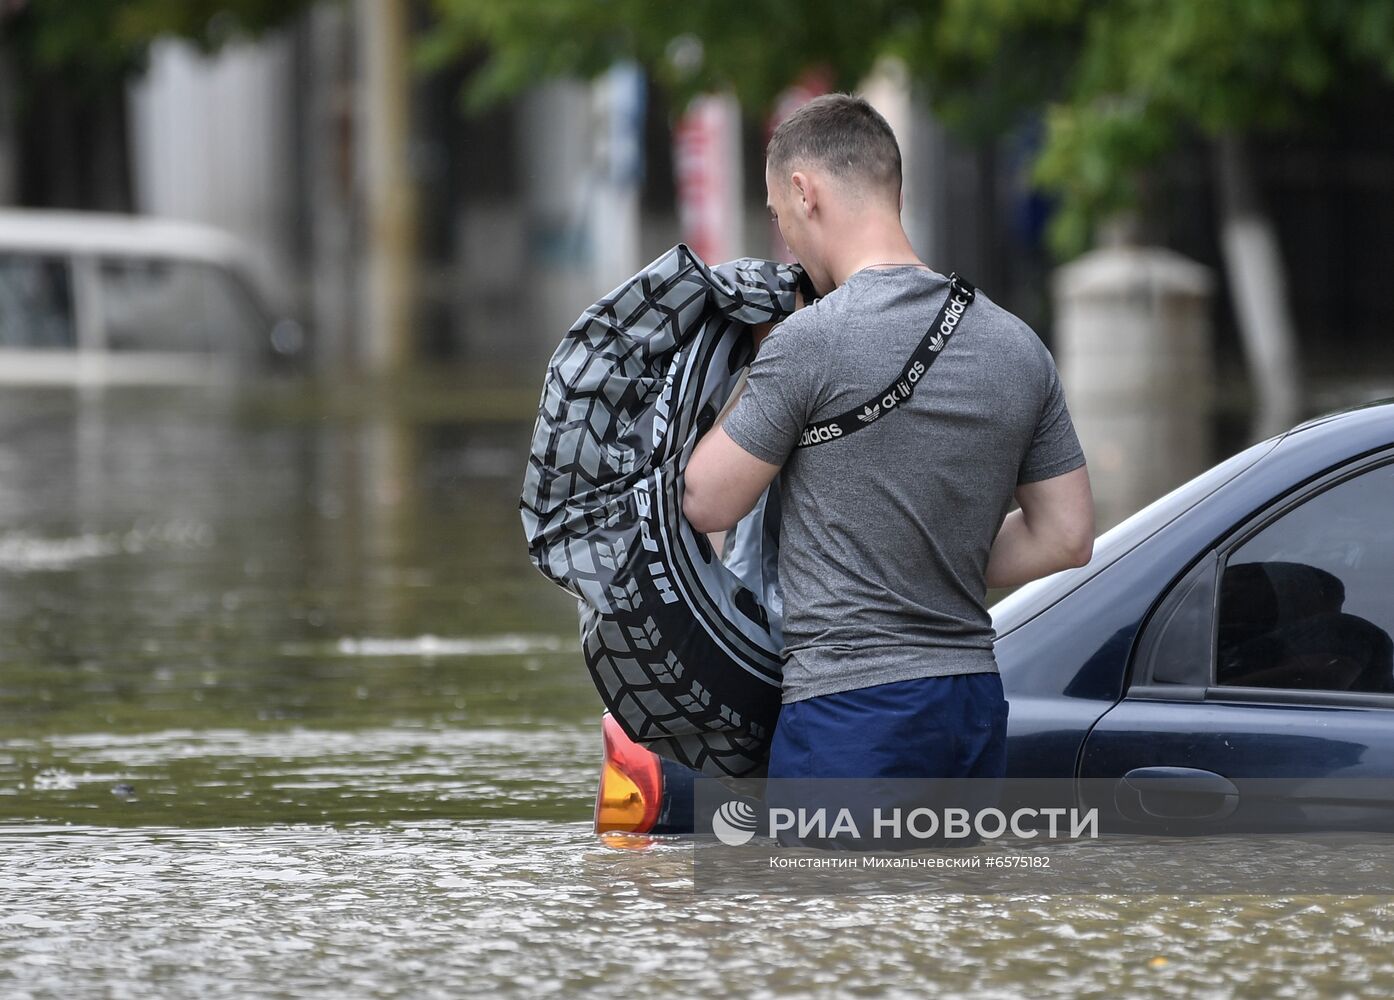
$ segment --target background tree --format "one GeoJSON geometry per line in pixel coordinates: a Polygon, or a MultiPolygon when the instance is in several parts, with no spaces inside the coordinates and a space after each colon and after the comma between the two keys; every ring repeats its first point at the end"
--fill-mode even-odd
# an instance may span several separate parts
{"type": "Polygon", "coordinates": [[[703,90],[732,87],[752,113],[762,114],[780,89],[814,66],[850,90],[884,54],[902,58],[923,98],[949,126],[972,139],[998,135],[1028,115],[1041,115],[1047,127],[1032,177],[1057,201],[1049,238],[1058,256],[1074,255],[1089,246],[1100,221],[1121,212],[1165,209],[1149,202],[1149,179],[1178,147],[1201,140],[1213,143],[1220,205],[1220,240],[1240,332],[1259,403],[1255,431],[1264,436],[1290,425],[1300,409],[1293,327],[1275,231],[1255,192],[1247,140],[1320,126],[1334,104],[1394,77],[1394,5],[1385,0],[862,0],[711,0],[695,4],[654,4],[645,0],[432,0],[437,21],[420,48],[424,65],[435,65],[483,50],[484,61],[465,94],[469,105],[481,106],[548,76],[597,74],[621,56],[638,58],[678,98],[703,90]]]}

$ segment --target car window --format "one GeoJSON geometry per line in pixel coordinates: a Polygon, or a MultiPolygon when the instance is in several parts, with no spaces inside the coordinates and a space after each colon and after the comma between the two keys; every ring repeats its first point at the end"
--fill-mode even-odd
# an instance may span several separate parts
{"type": "Polygon", "coordinates": [[[73,349],[77,344],[70,268],[66,257],[20,253],[2,253],[0,257],[0,347],[35,349],[73,349]]]}
{"type": "Polygon", "coordinates": [[[1202,687],[1208,683],[1213,649],[1214,602],[1217,555],[1212,549],[1170,590],[1146,626],[1139,644],[1133,683],[1137,685],[1186,685],[1202,687]]]}
{"type": "Polygon", "coordinates": [[[100,261],[99,274],[108,349],[113,351],[196,352],[221,352],[244,353],[252,350],[260,335],[261,319],[229,273],[211,265],[192,261],[111,258],[100,261]]]}
{"type": "Polygon", "coordinates": [[[1336,483],[1282,515],[1229,554],[1220,582],[1216,639],[1215,683],[1221,686],[1394,693],[1394,503],[1394,464],[1383,464],[1336,483]]]}
{"type": "Polygon", "coordinates": [[[156,259],[107,259],[100,262],[99,273],[107,348],[113,351],[206,352],[210,345],[203,308],[201,275],[196,265],[156,259]]]}

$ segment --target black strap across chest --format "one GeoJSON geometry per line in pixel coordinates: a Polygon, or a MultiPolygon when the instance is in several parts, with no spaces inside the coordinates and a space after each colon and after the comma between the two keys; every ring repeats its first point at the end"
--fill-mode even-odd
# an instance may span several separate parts
{"type": "Polygon", "coordinates": [[[975,296],[975,288],[955,273],[950,276],[949,294],[930,327],[898,377],[880,394],[859,407],[855,407],[837,416],[807,424],[796,447],[809,447],[840,439],[873,423],[910,398],[915,388],[948,342],[975,296]]]}

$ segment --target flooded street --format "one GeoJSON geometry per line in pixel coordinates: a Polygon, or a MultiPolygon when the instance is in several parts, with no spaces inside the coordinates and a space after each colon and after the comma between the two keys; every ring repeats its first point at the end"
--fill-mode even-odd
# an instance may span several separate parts
{"type": "Polygon", "coordinates": [[[622,851],[596,841],[589,824],[599,762],[598,701],[579,655],[574,600],[543,578],[527,559],[517,505],[537,391],[513,391],[443,390],[394,400],[311,398],[290,386],[242,394],[193,390],[0,390],[0,997],[822,995],[1294,997],[1380,996],[1394,991],[1394,901],[1386,897],[963,896],[713,897],[693,893],[693,847],[675,842],[622,851]]]}

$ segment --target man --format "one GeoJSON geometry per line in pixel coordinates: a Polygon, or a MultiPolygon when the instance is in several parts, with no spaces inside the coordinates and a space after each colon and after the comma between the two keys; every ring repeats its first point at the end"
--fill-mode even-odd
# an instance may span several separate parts
{"type": "Polygon", "coordinates": [[[701,439],[685,470],[684,512],[697,531],[725,531],[747,514],[781,469],[781,539],[778,567],[784,602],[784,686],[768,767],[770,778],[918,778],[1002,776],[1007,706],[997,672],[985,588],[1010,586],[1087,562],[1092,553],[1093,505],[1084,459],[1067,410],[1052,356],[1028,325],[978,293],[945,346],[908,399],[844,440],[799,447],[805,425],[847,412],[880,395],[897,378],[949,296],[948,280],[919,260],[901,225],[901,159],[892,129],[865,100],[830,93],[796,110],[775,131],[767,147],[767,202],[784,239],[822,297],[788,317],[760,341],[742,392],[721,423],[701,439]],[[1014,494],[1021,509],[1007,513],[1014,494]]]}

